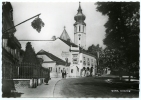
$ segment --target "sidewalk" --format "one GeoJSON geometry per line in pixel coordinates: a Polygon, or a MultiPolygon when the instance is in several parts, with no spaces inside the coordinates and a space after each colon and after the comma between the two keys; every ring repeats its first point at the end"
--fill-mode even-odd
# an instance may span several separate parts
{"type": "Polygon", "coordinates": [[[53,97],[53,93],[56,83],[60,80],[62,79],[60,78],[52,78],[48,83],[48,85],[43,84],[38,86],[36,87],[38,88],[18,88],[16,89],[19,93],[24,93],[22,94],[21,94],[21,98],[40,98],[53,97]]]}

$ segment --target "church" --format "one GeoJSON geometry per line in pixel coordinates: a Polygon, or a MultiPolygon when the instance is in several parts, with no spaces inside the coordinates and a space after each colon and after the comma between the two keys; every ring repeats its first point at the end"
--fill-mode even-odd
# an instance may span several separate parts
{"type": "Polygon", "coordinates": [[[74,17],[75,22],[74,25],[74,44],[73,42],[69,36],[64,26],[64,29],[60,37],[56,38],[55,36],[51,39],[53,40],[32,40],[20,41],[21,45],[22,43],[23,48],[25,48],[27,42],[31,42],[31,43],[34,48],[35,52],[37,53],[37,57],[42,59],[42,66],[45,68],[49,68],[51,72],[51,77],[60,77],[62,69],[65,68],[67,72],[67,76],[70,77],[74,77],[87,76],[84,72],[84,70],[86,70],[90,72],[89,75],[95,75],[96,73],[96,59],[93,55],[89,54],[86,50],[86,23],[83,21],[87,18],[86,17],[82,12],[82,9],[80,3],[79,4],[78,12],[74,17]]]}

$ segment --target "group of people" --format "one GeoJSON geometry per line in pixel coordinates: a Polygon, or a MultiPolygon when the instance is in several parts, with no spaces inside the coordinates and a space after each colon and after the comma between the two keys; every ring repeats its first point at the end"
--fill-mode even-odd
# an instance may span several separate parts
{"type": "Polygon", "coordinates": [[[82,70],[81,68],[81,77],[87,76],[86,77],[92,76],[93,71],[93,67],[89,68],[88,66],[86,70],[85,66],[82,70]]]}
{"type": "MultiPolygon", "coordinates": [[[[89,68],[90,67],[85,68],[85,66],[81,71],[81,77],[85,77],[83,76],[87,77],[92,76],[93,71],[93,67],[89,68]]],[[[62,74],[62,78],[66,78],[67,74],[65,69],[64,67],[62,71],[61,69],[62,74]]]]}

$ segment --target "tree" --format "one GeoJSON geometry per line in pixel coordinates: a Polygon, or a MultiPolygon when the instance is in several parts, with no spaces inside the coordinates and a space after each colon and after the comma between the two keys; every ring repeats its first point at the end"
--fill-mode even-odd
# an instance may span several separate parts
{"type": "Polygon", "coordinates": [[[91,44],[93,45],[89,46],[87,51],[96,57],[97,60],[98,56],[98,52],[99,54],[102,50],[102,46],[101,48],[98,43],[97,45],[91,44]]]}
{"type": "Polygon", "coordinates": [[[109,17],[107,22],[105,23],[106,33],[105,38],[103,41],[106,46],[116,50],[120,56],[121,57],[119,63],[120,63],[125,66],[121,67],[127,69],[128,69],[130,75],[130,72],[133,66],[132,65],[133,63],[137,63],[135,64],[139,65],[139,22],[140,14],[139,16],[140,3],[138,2],[99,2],[95,4],[97,5],[97,11],[101,12],[103,15],[107,15],[109,17]]]}
{"type": "Polygon", "coordinates": [[[94,55],[97,60],[96,59],[97,63],[97,69],[99,73],[101,72],[102,68],[102,67],[98,65],[100,65],[99,58],[101,54],[103,49],[102,50],[102,46],[101,48],[98,43],[97,45],[91,44],[93,45],[89,46],[87,52],[88,52],[93,55],[94,55]]]}
{"type": "Polygon", "coordinates": [[[27,63],[40,64],[36,56],[34,49],[32,47],[31,43],[29,41],[26,45],[26,50],[25,50],[22,62],[27,63]]]}

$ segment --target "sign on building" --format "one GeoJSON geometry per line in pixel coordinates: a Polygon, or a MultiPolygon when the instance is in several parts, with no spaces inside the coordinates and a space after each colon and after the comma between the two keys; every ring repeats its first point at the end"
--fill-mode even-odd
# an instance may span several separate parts
{"type": "Polygon", "coordinates": [[[69,52],[62,51],[62,55],[61,53],[62,57],[68,58],[69,56],[69,52]]]}

